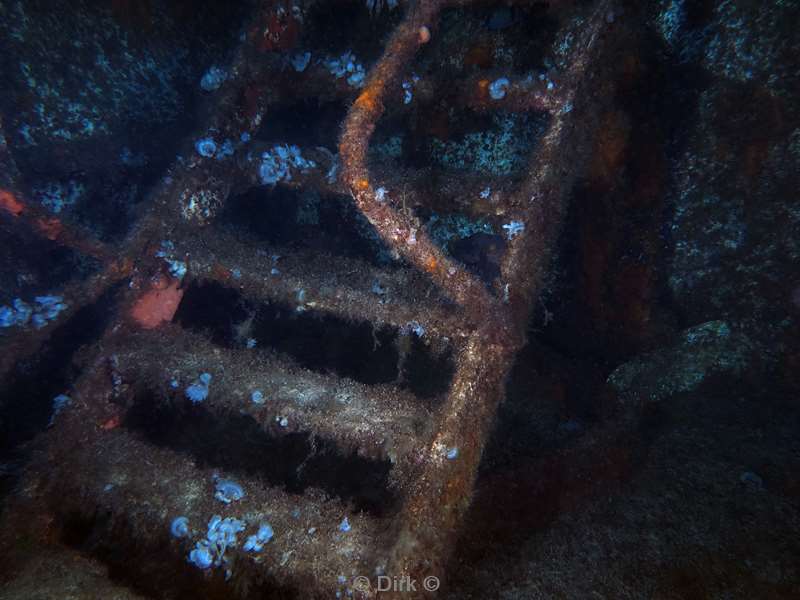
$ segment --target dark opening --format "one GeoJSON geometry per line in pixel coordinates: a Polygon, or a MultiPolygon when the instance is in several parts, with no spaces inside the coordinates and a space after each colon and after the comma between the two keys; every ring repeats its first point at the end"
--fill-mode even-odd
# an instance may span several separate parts
{"type": "Polygon", "coordinates": [[[378,18],[371,14],[365,2],[358,0],[345,0],[336,2],[309,3],[303,33],[303,42],[300,47],[309,49],[319,55],[324,54],[338,56],[347,51],[352,51],[367,69],[380,55],[383,44],[399,22],[405,9],[401,6],[390,10],[385,2],[376,2],[378,18]]]}
{"type": "Polygon", "coordinates": [[[361,213],[357,211],[350,199],[337,196],[321,196],[313,192],[292,189],[279,185],[273,188],[258,186],[228,200],[220,216],[220,222],[246,230],[271,245],[289,250],[294,249],[307,249],[334,255],[358,258],[375,265],[385,265],[391,262],[389,251],[376,232],[361,213]]]}
{"type": "Polygon", "coordinates": [[[245,321],[255,308],[248,303],[239,292],[216,283],[194,283],[186,290],[173,320],[191,331],[202,333],[208,337],[216,344],[228,347],[233,347],[237,341],[236,333],[237,325],[245,321]]]}
{"type": "Polygon", "coordinates": [[[262,479],[271,486],[283,486],[287,492],[301,494],[310,486],[319,488],[331,495],[352,503],[356,510],[363,510],[379,516],[390,514],[397,508],[396,492],[387,486],[391,462],[365,459],[354,454],[342,455],[332,442],[301,433],[273,436],[266,432],[251,416],[238,414],[223,416],[183,401],[167,402],[146,391],[137,396],[124,421],[124,427],[139,434],[153,444],[192,456],[201,468],[214,467],[235,475],[262,479]]]}
{"type": "Polygon", "coordinates": [[[63,516],[60,534],[61,541],[66,545],[77,548],[85,547],[89,542],[93,532],[97,527],[104,520],[103,516],[96,513],[91,517],[81,513],[71,512],[63,516]]]}
{"type": "MultiPolygon", "coordinates": [[[[301,366],[320,373],[333,372],[337,375],[367,384],[391,383],[399,380],[397,330],[388,326],[375,328],[368,322],[353,323],[331,316],[309,311],[298,313],[295,307],[274,303],[255,306],[248,304],[238,292],[215,283],[194,284],[187,289],[174,320],[187,329],[203,333],[218,344],[230,347],[242,343],[237,326],[253,316],[248,336],[257,339],[259,348],[267,348],[290,356],[301,366]]],[[[454,370],[451,354],[436,355],[412,333],[403,368],[403,387],[421,398],[430,398],[446,392],[454,370]]]]}
{"type": "Polygon", "coordinates": [[[335,152],[338,144],[339,130],[338,124],[342,122],[347,113],[347,106],[340,102],[329,102],[321,104],[317,98],[302,100],[298,100],[288,105],[280,106],[271,110],[269,116],[255,135],[256,139],[272,144],[295,144],[303,148],[321,146],[335,152]]]}
{"type": "Polygon", "coordinates": [[[411,345],[410,351],[403,367],[403,387],[418,397],[432,399],[443,396],[447,392],[455,370],[455,365],[450,351],[438,355],[431,352],[421,339],[412,334],[410,337],[411,345]]]}
{"type": "Polygon", "coordinates": [[[392,342],[394,331],[387,327],[374,330],[369,323],[351,323],[329,316],[321,316],[304,313],[300,314],[288,307],[272,304],[261,307],[254,325],[255,337],[276,350],[290,355],[304,367],[321,372],[331,370],[342,376],[369,384],[387,383],[397,380],[397,352],[392,342]]]}

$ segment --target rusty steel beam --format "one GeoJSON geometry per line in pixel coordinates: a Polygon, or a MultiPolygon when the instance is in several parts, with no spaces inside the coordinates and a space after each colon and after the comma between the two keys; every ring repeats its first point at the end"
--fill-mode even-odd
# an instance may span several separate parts
{"type": "MultiPolygon", "coordinates": [[[[407,576],[419,581],[428,575],[442,576],[457,530],[470,501],[484,444],[488,438],[514,357],[524,343],[528,316],[537,297],[551,246],[558,233],[566,201],[581,162],[570,163],[567,150],[581,145],[566,135],[575,130],[573,105],[591,59],[599,50],[600,31],[606,21],[608,2],[598,3],[573,54],[573,63],[565,82],[568,92],[560,92],[560,104],[539,151],[535,154],[532,174],[517,193],[506,199],[506,209],[524,225],[524,233],[512,237],[502,270],[504,285],[497,291],[503,302],[488,298],[474,287],[433,273],[434,280],[462,304],[469,313],[484,315],[456,359],[456,374],[420,476],[414,484],[400,520],[403,525],[389,562],[389,573],[394,577],[407,576]]],[[[365,164],[368,140],[382,112],[382,102],[386,82],[396,77],[402,62],[408,62],[418,43],[413,34],[432,20],[441,4],[425,3],[400,26],[387,47],[387,51],[368,79],[369,83],[348,116],[340,145],[346,168],[346,178],[357,204],[379,230],[386,241],[424,270],[428,260],[440,258],[425,246],[410,252],[404,246],[402,236],[392,235],[396,229],[409,226],[376,200],[365,164]]]]}
{"type": "Polygon", "coordinates": [[[128,334],[124,339],[116,338],[113,345],[105,344],[104,354],[115,356],[115,373],[127,384],[129,396],[135,390],[157,392],[160,397],[183,398],[183,391],[203,370],[212,375],[211,392],[203,406],[220,415],[233,413],[250,416],[262,429],[275,435],[307,432],[332,441],[343,451],[355,451],[361,456],[406,465],[429,443],[433,419],[432,410],[422,401],[395,385],[368,385],[344,378],[315,373],[294,364],[289,360],[258,349],[220,349],[202,336],[185,331],[174,324],[154,330],[128,334]],[[251,399],[255,390],[261,394],[257,403],[251,399]],[[171,381],[179,382],[179,387],[172,387],[171,381]]]}
{"type": "Polygon", "coordinates": [[[463,336],[463,310],[443,297],[441,293],[423,274],[407,268],[379,268],[357,259],[296,250],[286,253],[279,248],[267,248],[226,233],[202,231],[181,244],[180,250],[187,255],[188,277],[190,281],[212,281],[242,291],[245,297],[253,300],[278,302],[290,307],[335,315],[353,322],[367,321],[379,326],[386,324],[402,330],[414,321],[424,328],[426,337],[458,339],[463,336]]]}
{"type": "Polygon", "coordinates": [[[425,272],[457,302],[468,310],[468,318],[475,324],[492,311],[495,303],[483,283],[459,264],[448,257],[429,237],[420,223],[407,214],[397,210],[375,189],[367,164],[367,149],[377,123],[383,113],[388,87],[396,83],[401,73],[421,46],[428,42],[444,2],[440,0],[422,0],[408,11],[407,16],[392,35],[382,56],[370,72],[364,89],[351,107],[345,120],[339,146],[343,171],[342,176],[358,207],[386,242],[400,254],[419,269],[425,272]]]}
{"type": "Polygon", "coordinates": [[[510,304],[516,328],[524,327],[531,308],[536,301],[547,264],[539,258],[547,254],[548,249],[559,232],[566,207],[564,196],[571,188],[580,173],[587,158],[587,141],[590,133],[579,123],[592,123],[601,98],[589,93],[593,83],[587,68],[600,50],[601,34],[610,10],[610,1],[599,2],[583,30],[569,69],[562,83],[566,90],[562,93],[563,105],[554,114],[548,129],[532,159],[529,169],[530,175],[510,200],[509,213],[525,225],[524,235],[512,237],[501,267],[502,293],[510,304]]]}

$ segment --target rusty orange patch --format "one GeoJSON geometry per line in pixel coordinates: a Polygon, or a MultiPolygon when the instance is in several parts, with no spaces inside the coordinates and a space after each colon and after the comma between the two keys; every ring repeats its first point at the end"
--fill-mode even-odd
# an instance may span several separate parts
{"type": "Polygon", "coordinates": [[[356,100],[355,104],[359,107],[371,111],[376,108],[377,104],[374,92],[368,89],[361,94],[356,100]]]}
{"type": "Polygon", "coordinates": [[[479,102],[484,102],[488,101],[489,97],[489,91],[490,83],[488,79],[482,79],[477,82],[477,88],[478,88],[476,96],[477,96],[476,100],[479,102]]]}
{"type": "Polygon", "coordinates": [[[130,315],[136,323],[145,329],[154,329],[166,322],[171,321],[183,296],[183,290],[179,289],[179,280],[173,280],[166,282],[159,280],[137,300],[130,311],[130,315]]]}
{"type": "Polygon", "coordinates": [[[14,196],[14,194],[7,190],[0,190],[0,207],[16,217],[20,215],[23,212],[24,208],[23,204],[14,196]]]}
{"type": "Polygon", "coordinates": [[[117,416],[112,417],[103,423],[101,426],[102,429],[107,431],[112,430],[118,428],[121,424],[121,419],[119,415],[115,415],[117,416]]]}

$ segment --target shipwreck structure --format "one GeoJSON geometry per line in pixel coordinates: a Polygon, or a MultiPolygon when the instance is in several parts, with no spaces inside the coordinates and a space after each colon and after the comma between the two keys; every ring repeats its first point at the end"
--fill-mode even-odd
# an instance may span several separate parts
{"type": "MultiPolygon", "coordinates": [[[[479,463],[515,355],[525,342],[530,309],[536,302],[573,182],[580,175],[607,83],[602,65],[613,35],[614,6],[602,0],[590,6],[558,8],[560,54],[566,68],[531,77],[473,77],[455,83],[411,72],[415,56],[436,44],[442,10],[469,10],[469,1],[418,0],[401,5],[404,14],[376,63],[366,70],[350,55],[317,63],[300,52],[287,70],[281,39],[300,27],[299,7],[274,1],[256,5],[232,63],[203,77],[210,98],[206,118],[185,143],[184,154],[154,186],[123,243],[110,245],[31,202],[8,147],[4,146],[3,218],[7,227],[23,228],[95,259],[103,266],[87,278],[72,282],[51,299],[7,308],[7,319],[18,322],[4,332],[0,377],[9,375],[19,358],[36,352],[58,326],[53,311],[62,321],[105,296],[112,298],[113,316],[85,357],[86,367],[71,389],[66,391],[4,517],[5,540],[35,540],[66,553],[80,546],[114,571],[132,574],[141,593],[171,597],[189,592],[200,597],[374,597],[408,590],[378,590],[377,577],[417,581],[417,594],[431,594],[446,577],[448,556],[470,501],[479,463]],[[370,160],[371,141],[383,116],[401,114],[415,98],[455,85],[461,108],[476,112],[541,113],[545,124],[522,177],[440,174],[370,160]],[[371,327],[376,345],[395,343],[400,363],[422,354],[448,381],[429,393],[395,382],[371,383],[307,368],[268,348],[246,327],[235,341],[216,339],[213,325],[179,318],[187,303],[213,305],[232,295],[251,305],[268,305],[298,315],[297,328],[326,318],[371,327]],[[266,247],[247,232],[216,223],[230,197],[252,188],[277,187],[350,197],[390,259],[381,264],[351,257],[266,247]],[[259,128],[293,79],[296,97],[341,96],[349,105],[336,152],[258,140],[259,128]],[[465,198],[496,227],[503,251],[490,277],[453,257],[426,229],[418,208],[463,204],[465,198]]],[[[94,568],[75,561],[76,570],[94,568]]]]}

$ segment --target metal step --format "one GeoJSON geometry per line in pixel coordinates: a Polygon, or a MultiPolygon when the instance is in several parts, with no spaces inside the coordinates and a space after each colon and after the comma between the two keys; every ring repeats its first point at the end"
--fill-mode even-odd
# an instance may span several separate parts
{"type": "Polygon", "coordinates": [[[249,417],[270,435],[279,436],[302,432],[332,441],[342,453],[355,452],[364,457],[377,460],[390,460],[401,472],[429,444],[435,419],[429,402],[421,400],[393,385],[367,385],[344,378],[311,372],[279,357],[258,349],[236,348],[232,349],[215,346],[204,337],[172,325],[155,331],[143,331],[125,336],[118,346],[106,346],[106,352],[113,357],[114,373],[129,398],[139,393],[150,393],[173,402],[187,402],[187,388],[195,382],[204,387],[199,378],[204,372],[211,376],[207,397],[196,404],[216,414],[232,413],[249,417]]]}
{"type": "Polygon", "coordinates": [[[186,255],[189,277],[201,281],[212,281],[241,290],[247,297],[263,301],[272,301],[303,310],[312,310],[339,316],[350,321],[369,321],[377,325],[386,324],[399,328],[408,327],[410,323],[419,323],[429,336],[457,338],[462,334],[463,310],[444,296],[423,273],[407,268],[379,268],[357,259],[298,249],[271,248],[215,228],[210,228],[186,239],[179,248],[186,255]]]}
{"type": "MultiPolygon", "coordinates": [[[[50,451],[68,450],[53,467],[47,484],[51,510],[58,520],[82,519],[94,526],[92,535],[104,540],[100,548],[114,544],[123,557],[134,546],[147,547],[150,558],[137,568],[150,571],[156,564],[185,564],[188,576],[202,586],[204,578],[231,579],[234,590],[237,580],[268,579],[274,586],[308,590],[312,593],[343,589],[342,575],[350,581],[354,575],[370,571],[392,537],[386,535],[390,522],[364,513],[353,513],[346,504],[312,488],[301,494],[291,494],[252,478],[245,480],[210,468],[198,469],[191,457],[157,447],[121,429],[105,431],[90,420],[90,415],[74,411],[89,427],[75,427],[74,436],[52,446],[50,451]],[[209,522],[216,516],[240,520],[245,526],[221,553],[219,548],[210,551],[218,565],[205,566],[189,560],[200,541],[209,539],[209,522]],[[226,503],[216,498],[218,481],[238,481],[243,497],[226,503]],[[268,524],[274,533],[259,552],[245,550],[248,536],[255,535],[262,524],[268,524]],[[173,524],[178,517],[186,518],[186,532],[173,531],[173,524]]],[[[264,456],[264,460],[277,460],[281,458],[264,456]]]]}

